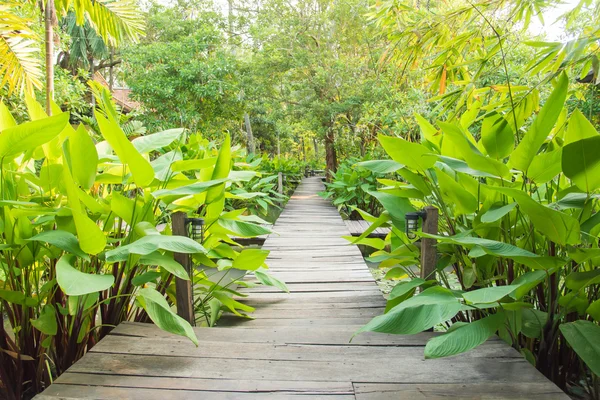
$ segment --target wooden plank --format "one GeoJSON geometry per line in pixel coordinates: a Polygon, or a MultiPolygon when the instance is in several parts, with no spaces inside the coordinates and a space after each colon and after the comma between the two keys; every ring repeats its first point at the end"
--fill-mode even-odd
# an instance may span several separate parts
{"type": "MultiPolygon", "coordinates": [[[[366,346],[424,346],[429,339],[438,335],[437,333],[425,332],[413,335],[397,335],[365,332],[353,337],[356,332],[362,325],[354,326],[296,327],[283,326],[266,328],[259,330],[247,328],[193,328],[200,342],[209,341],[221,341],[235,343],[262,343],[335,345],[366,346]]],[[[112,331],[112,335],[159,338],[163,340],[182,340],[181,337],[163,331],[152,324],[136,323],[122,323],[112,331]]],[[[487,342],[499,340],[495,338],[487,342]]]]}
{"type": "MultiPolygon", "coordinates": [[[[423,361],[423,346],[353,346],[345,344],[339,345],[290,344],[246,343],[234,343],[222,341],[204,341],[201,348],[194,348],[186,338],[179,338],[168,341],[158,338],[143,338],[133,341],[128,337],[113,335],[109,335],[106,340],[94,347],[90,352],[106,354],[122,354],[146,356],[185,357],[202,358],[251,359],[276,360],[333,361],[342,362],[351,360],[358,362],[376,358],[382,361],[391,362],[400,357],[408,360],[417,359],[423,361]]],[[[484,344],[476,351],[465,353],[454,363],[470,362],[466,359],[477,359],[491,357],[500,359],[509,358],[523,359],[519,353],[497,340],[492,340],[484,344]]],[[[436,363],[429,359],[428,363],[436,363]]]]}
{"type": "Polygon", "coordinates": [[[350,382],[295,381],[240,380],[220,379],[183,379],[159,377],[128,376],[107,374],[103,375],[99,374],[73,373],[67,372],[59,377],[55,382],[66,385],[80,385],[92,382],[96,386],[169,389],[174,388],[181,390],[189,390],[211,392],[218,391],[236,393],[244,392],[251,393],[265,393],[272,392],[292,394],[296,393],[317,395],[318,394],[353,394],[353,388],[350,382]]]}
{"type": "Polygon", "coordinates": [[[469,384],[453,383],[429,384],[391,384],[379,383],[375,384],[363,383],[354,383],[355,392],[357,400],[446,400],[451,398],[469,400],[566,400],[570,398],[554,385],[543,382],[530,382],[526,383],[514,382],[504,382],[500,383],[490,382],[483,383],[479,382],[474,382],[469,384]]]}
{"type": "Polygon", "coordinates": [[[372,383],[387,382],[410,383],[430,383],[433,377],[446,382],[528,382],[540,379],[541,374],[522,358],[494,358],[492,363],[489,358],[457,357],[450,359],[425,360],[421,358],[406,357],[395,363],[394,368],[382,368],[382,361],[374,356],[358,360],[352,359],[324,361],[228,358],[196,358],[187,356],[173,357],[146,355],[106,354],[91,352],[70,368],[70,372],[114,374],[142,376],[155,376],[187,378],[203,378],[218,379],[225,376],[229,379],[256,380],[317,380],[334,382],[345,381],[372,383]]]}
{"type": "MultiPolygon", "coordinates": [[[[164,400],[175,398],[179,400],[196,400],[210,397],[211,400],[217,400],[246,399],[259,400],[265,398],[271,400],[297,400],[298,398],[313,399],[316,394],[264,392],[256,393],[248,392],[231,394],[233,393],[226,391],[217,392],[212,390],[207,392],[178,389],[176,386],[170,389],[115,387],[106,386],[78,385],[70,385],[56,384],[47,389],[44,394],[35,398],[38,400],[46,400],[60,398],[61,400],[80,399],[107,399],[105,400],[124,399],[164,400]]],[[[341,395],[325,393],[316,393],[317,396],[324,395],[327,399],[342,400],[349,400],[355,398],[353,394],[345,395],[341,395]]],[[[176,379],[172,381],[175,383],[183,379],[176,379]]]]}

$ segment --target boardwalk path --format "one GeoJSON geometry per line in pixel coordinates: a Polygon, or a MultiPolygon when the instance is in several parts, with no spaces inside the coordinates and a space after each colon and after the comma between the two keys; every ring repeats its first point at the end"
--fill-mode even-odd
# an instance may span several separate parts
{"type": "Polygon", "coordinates": [[[164,333],[150,324],[123,323],[56,381],[39,399],[73,398],[132,399],[162,400],[171,399],[363,399],[567,399],[564,395],[512,349],[499,340],[492,340],[467,354],[447,359],[423,360],[423,348],[431,333],[408,336],[361,334],[349,343],[350,338],[357,328],[384,310],[385,303],[357,248],[339,237],[348,234],[346,226],[334,208],[315,194],[323,186],[318,178],[308,178],[302,182],[274,227],[279,236],[271,234],[263,247],[272,251],[268,263],[274,275],[286,281],[292,293],[288,295],[266,287],[250,288],[248,303],[256,307],[255,320],[243,321],[227,317],[222,320],[220,328],[196,328],[201,347],[195,349],[188,340],[164,333]]]}

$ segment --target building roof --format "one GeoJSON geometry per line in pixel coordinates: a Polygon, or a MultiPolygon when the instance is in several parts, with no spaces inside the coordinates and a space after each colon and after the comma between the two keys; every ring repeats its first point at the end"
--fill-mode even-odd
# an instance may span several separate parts
{"type": "MultiPolygon", "coordinates": [[[[112,96],[117,105],[121,107],[123,113],[128,113],[139,107],[140,103],[135,101],[130,98],[131,89],[125,88],[113,88],[111,91],[112,96]]],[[[110,86],[106,80],[97,70],[94,74],[93,79],[95,81],[110,89],[110,86]]]]}

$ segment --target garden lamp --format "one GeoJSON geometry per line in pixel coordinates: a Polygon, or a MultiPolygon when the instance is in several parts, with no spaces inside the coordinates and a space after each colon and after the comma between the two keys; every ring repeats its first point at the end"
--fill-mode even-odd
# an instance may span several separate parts
{"type": "Polygon", "coordinates": [[[419,219],[425,220],[426,216],[426,211],[419,211],[415,212],[405,213],[405,232],[408,238],[412,239],[416,238],[416,233],[419,227],[419,219]]]}
{"type": "Polygon", "coordinates": [[[195,240],[200,240],[201,244],[203,242],[204,232],[204,218],[186,218],[185,222],[187,226],[190,233],[190,237],[195,240]]]}

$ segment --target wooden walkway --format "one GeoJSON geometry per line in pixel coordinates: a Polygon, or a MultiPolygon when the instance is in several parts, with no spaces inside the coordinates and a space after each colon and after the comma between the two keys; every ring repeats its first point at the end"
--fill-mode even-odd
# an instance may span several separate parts
{"type": "Polygon", "coordinates": [[[548,381],[513,349],[498,339],[492,339],[475,350],[459,356],[434,360],[423,360],[424,344],[433,333],[404,336],[368,333],[359,335],[349,344],[349,339],[360,326],[383,311],[385,303],[357,248],[339,237],[348,234],[346,226],[333,207],[315,194],[323,188],[319,178],[307,178],[302,182],[274,227],[279,236],[271,235],[263,246],[272,251],[268,261],[274,275],[286,281],[292,293],[286,294],[267,287],[258,287],[246,290],[250,295],[247,302],[256,307],[255,320],[243,320],[225,317],[218,328],[195,328],[201,346],[197,349],[186,339],[166,333],[149,324],[123,323],[59,378],[38,399],[140,399],[155,400],[178,399],[345,399],[371,400],[390,399],[537,399],[541,400],[568,399],[557,387],[548,381]]]}
{"type": "MultiPolygon", "coordinates": [[[[349,231],[352,236],[361,236],[366,230],[370,228],[371,224],[370,222],[363,220],[344,220],[345,223],[349,231]]],[[[385,238],[391,230],[390,228],[377,228],[367,237],[381,238],[385,238]]]]}

